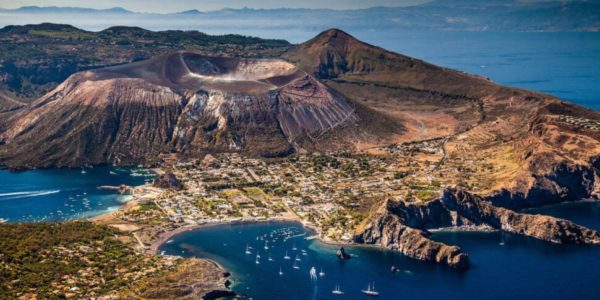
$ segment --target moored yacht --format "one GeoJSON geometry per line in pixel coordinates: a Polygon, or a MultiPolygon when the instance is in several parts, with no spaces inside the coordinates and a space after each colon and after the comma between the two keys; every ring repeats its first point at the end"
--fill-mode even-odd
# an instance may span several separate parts
{"type": "Polygon", "coordinates": [[[376,291],[374,286],[374,282],[371,286],[371,283],[369,283],[368,288],[366,290],[362,290],[362,293],[371,296],[379,296],[379,292],[376,291]]]}
{"type": "Polygon", "coordinates": [[[332,289],[332,294],[337,295],[342,295],[345,293],[340,289],[339,285],[336,285],[334,289],[333,291],[332,289]]]}

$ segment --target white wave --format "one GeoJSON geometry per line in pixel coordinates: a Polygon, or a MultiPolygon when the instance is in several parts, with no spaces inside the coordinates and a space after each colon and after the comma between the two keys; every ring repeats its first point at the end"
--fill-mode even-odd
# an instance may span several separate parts
{"type": "Polygon", "coordinates": [[[20,192],[4,193],[0,193],[0,198],[1,196],[3,200],[14,199],[25,198],[30,197],[34,197],[52,194],[55,194],[61,192],[61,190],[47,190],[45,191],[34,191],[20,192]]]}

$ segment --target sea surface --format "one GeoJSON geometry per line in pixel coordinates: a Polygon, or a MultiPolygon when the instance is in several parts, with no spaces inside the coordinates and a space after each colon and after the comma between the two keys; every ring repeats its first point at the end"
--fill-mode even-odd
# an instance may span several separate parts
{"type": "Polygon", "coordinates": [[[84,169],[50,169],[19,172],[11,172],[7,170],[0,170],[0,218],[6,219],[10,222],[62,221],[93,216],[117,209],[131,196],[120,196],[115,191],[99,190],[97,186],[108,185],[116,186],[123,184],[132,186],[140,185],[153,178],[153,174],[144,169],[130,168],[119,168],[104,166],[84,169]]]}
{"type": "MultiPolygon", "coordinates": [[[[470,269],[462,271],[410,259],[399,253],[370,247],[346,247],[347,252],[355,256],[351,260],[341,261],[334,255],[338,247],[305,238],[314,234],[299,223],[285,222],[238,225],[222,225],[189,231],[176,236],[159,248],[164,254],[208,258],[214,260],[232,272],[233,290],[243,298],[264,299],[368,299],[360,292],[372,282],[382,299],[599,299],[600,267],[600,247],[585,245],[556,245],[532,239],[504,233],[453,232],[437,233],[432,236],[435,240],[459,246],[470,255],[472,265],[470,269]],[[337,284],[343,292],[344,296],[334,296],[331,292],[337,284]],[[310,277],[310,267],[315,267],[317,274],[316,279],[310,277]],[[297,255],[301,260],[297,263],[299,269],[292,268],[297,255]],[[398,272],[390,272],[392,266],[399,268],[398,272]],[[247,246],[251,247],[249,255],[245,253],[247,246]],[[291,260],[283,259],[287,252],[291,260]],[[325,274],[320,276],[321,268],[325,274]],[[258,251],[260,258],[255,258],[258,251]]],[[[530,211],[564,217],[600,231],[600,203],[585,202],[552,206],[530,211]]]]}

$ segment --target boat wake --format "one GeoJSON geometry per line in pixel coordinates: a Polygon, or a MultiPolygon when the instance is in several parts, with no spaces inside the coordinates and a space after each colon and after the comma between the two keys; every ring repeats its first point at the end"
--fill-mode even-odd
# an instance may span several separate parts
{"type": "Polygon", "coordinates": [[[61,190],[44,190],[40,191],[30,191],[18,192],[4,193],[0,193],[0,200],[6,200],[24,198],[31,197],[35,197],[47,195],[54,194],[61,192],[61,190]]]}

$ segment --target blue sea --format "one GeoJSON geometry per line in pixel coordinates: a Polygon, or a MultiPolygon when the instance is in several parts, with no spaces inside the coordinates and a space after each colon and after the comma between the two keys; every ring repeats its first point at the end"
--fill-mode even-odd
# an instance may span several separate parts
{"type": "Polygon", "coordinates": [[[10,222],[62,221],[95,216],[109,211],[118,209],[130,196],[119,196],[115,191],[99,190],[97,186],[108,185],[116,186],[122,184],[133,186],[140,185],[153,178],[153,174],[144,169],[130,168],[118,168],[106,166],[92,168],[80,169],[50,169],[19,172],[11,172],[7,170],[0,170],[0,218],[6,219],[10,222]]]}
{"type": "MultiPolygon", "coordinates": [[[[346,247],[347,252],[354,256],[351,260],[341,261],[334,255],[338,247],[305,238],[315,234],[298,223],[263,223],[240,225],[223,225],[190,231],[180,234],[161,247],[164,254],[208,258],[214,260],[232,272],[233,289],[241,298],[268,299],[361,299],[369,298],[360,292],[373,282],[382,299],[598,299],[600,271],[600,247],[585,245],[556,245],[532,239],[499,232],[485,233],[466,232],[438,233],[432,239],[459,246],[470,255],[472,265],[470,269],[463,271],[414,260],[396,252],[368,247],[346,247]],[[330,292],[338,285],[343,292],[344,296],[335,296],[330,292]],[[317,271],[316,279],[310,277],[310,270],[313,266],[317,271]],[[392,266],[399,268],[398,272],[390,272],[392,266]],[[250,247],[251,254],[246,254],[246,246],[250,247]],[[290,259],[283,259],[287,252],[290,259]],[[293,269],[295,262],[300,269],[293,269]],[[318,275],[322,269],[324,276],[318,275]]],[[[533,211],[561,217],[565,217],[600,231],[600,203],[587,202],[548,207],[533,211]]]]}

